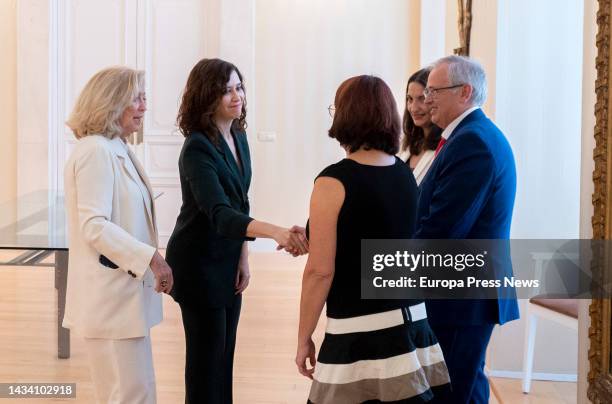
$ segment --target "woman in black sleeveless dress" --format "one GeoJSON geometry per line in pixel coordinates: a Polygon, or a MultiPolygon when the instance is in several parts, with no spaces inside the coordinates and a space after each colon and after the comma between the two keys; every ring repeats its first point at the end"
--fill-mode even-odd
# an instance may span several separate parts
{"type": "Polygon", "coordinates": [[[309,226],[310,253],[303,277],[296,363],[300,372],[313,380],[308,402],[316,404],[371,403],[385,402],[402,403],[426,402],[432,399],[437,388],[447,388],[449,379],[442,352],[428,324],[423,301],[409,300],[362,300],[360,294],[360,248],[362,239],[411,239],[415,224],[417,186],[409,167],[395,156],[399,145],[400,123],[396,105],[390,90],[381,79],[371,76],[359,76],[346,80],[338,89],[331,111],[335,111],[330,137],[337,139],[347,152],[347,158],[324,169],[316,179],[311,199],[309,226]],[[312,336],[325,302],[327,306],[327,325],[325,337],[316,360],[312,336]]]}

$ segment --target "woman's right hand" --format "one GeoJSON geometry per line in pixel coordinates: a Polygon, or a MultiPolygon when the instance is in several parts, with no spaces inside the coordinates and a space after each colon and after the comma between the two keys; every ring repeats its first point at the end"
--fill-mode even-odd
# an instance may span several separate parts
{"type": "Polygon", "coordinates": [[[168,293],[172,290],[173,284],[173,279],[172,270],[158,251],[156,251],[152,258],[150,263],[150,267],[155,277],[155,291],[159,293],[159,292],[168,293]]]}
{"type": "Polygon", "coordinates": [[[309,338],[306,342],[298,344],[295,362],[297,366],[299,373],[308,378],[312,380],[316,364],[316,349],[312,338],[309,338]],[[310,364],[311,368],[308,368],[307,363],[307,359],[310,364]]]}
{"type": "Polygon", "coordinates": [[[298,226],[293,226],[291,229],[281,228],[274,237],[274,239],[278,244],[277,250],[284,249],[295,257],[301,255],[307,254],[309,250],[308,241],[305,235],[305,229],[298,226]]]}

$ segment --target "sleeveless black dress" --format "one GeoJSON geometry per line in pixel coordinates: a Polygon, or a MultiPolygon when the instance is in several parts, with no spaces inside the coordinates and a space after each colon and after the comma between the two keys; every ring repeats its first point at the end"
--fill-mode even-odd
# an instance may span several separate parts
{"type": "Polygon", "coordinates": [[[324,340],[319,352],[309,399],[313,404],[394,403],[417,403],[432,400],[435,389],[448,387],[449,376],[442,352],[427,321],[424,302],[413,300],[362,300],[360,285],[360,251],[362,239],[410,239],[415,231],[417,187],[413,174],[405,163],[397,157],[394,165],[386,166],[364,165],[350,159],[345,159],[324,169],[317,177],[332,177],[341,182],[345,191],[345,199],[339,213],[337,228],[337,242],[334,277],[326,303],[328,320],[324,340]]]}

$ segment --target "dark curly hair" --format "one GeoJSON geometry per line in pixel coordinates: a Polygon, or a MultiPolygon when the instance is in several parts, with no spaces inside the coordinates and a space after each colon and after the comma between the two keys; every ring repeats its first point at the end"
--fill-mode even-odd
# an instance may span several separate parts
{"type": "Polygon", "coordinates": [[[402,151],[408,150],[411,155],[418,155],[424,150],[435,150],[441,137],[442,129],[432,123],[432,130],[426,139],[423,128],[416,126],[410,114],[407,109],[407,98],[409,85],[414,82],[420,84],[425,88],[431,68],[424,68],[411,75],[406,86],[406,105],[404,109],[403,122],[403,131],[404,135],[401,148],[402,151]]]}
{"type": "Polygon", "coordinates": [[[400,122],[395,100],[390,89],[382,79],[369,75],[363,75],[350,78],[343,82],[336,91],[335,102],[336,112],[328,135],[335,139],[351,153],[363,148],[367,150],[376,149],[391,155],[396,154],[399,148],[400,122]]]}
{"type": "MultiPolygon", "coordinates": [[[[219,130],[214,122],[213,117],[221,99],[225,92],[231,74],[234,70],[242,82],[243,78],[239,70],[234,64],[216,58],[214,59],[202,59],[194,66],[189,75],[183,94],[177,117],[177,124],[182,134],[186,137],[195,132],[201,132],[215,144],[219,145],[219,130]]],[[[246,99],[243,103],[240,117],[232,122],[232,128],[242,131],[246,130],[246,99]]]]}

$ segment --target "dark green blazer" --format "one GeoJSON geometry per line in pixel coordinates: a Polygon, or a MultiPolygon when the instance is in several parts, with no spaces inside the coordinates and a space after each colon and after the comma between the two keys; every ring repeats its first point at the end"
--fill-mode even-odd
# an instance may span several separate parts
{"type": "Polygon", "coordinates": [[[172,295],[177,302],[190,303],[208,307],[227,307],[233,303],[235,295],[234,283],[242,245],[245,240],[253,240],[246,237],[246,228],[253,219],[249,215],[250,209],[248,195],[251,178],[251,165],[249,149],[245,132],[232,131],[241,168],[237,164],[227,144],[219,134],[219,145],[216,145],[201,133],[194,133],[187,137],[181,151],[179,161],[179,169],[182,197],[182,206],[173,232],[167,245],[166,260],[173,270],[174,284],[172,295]]]}

